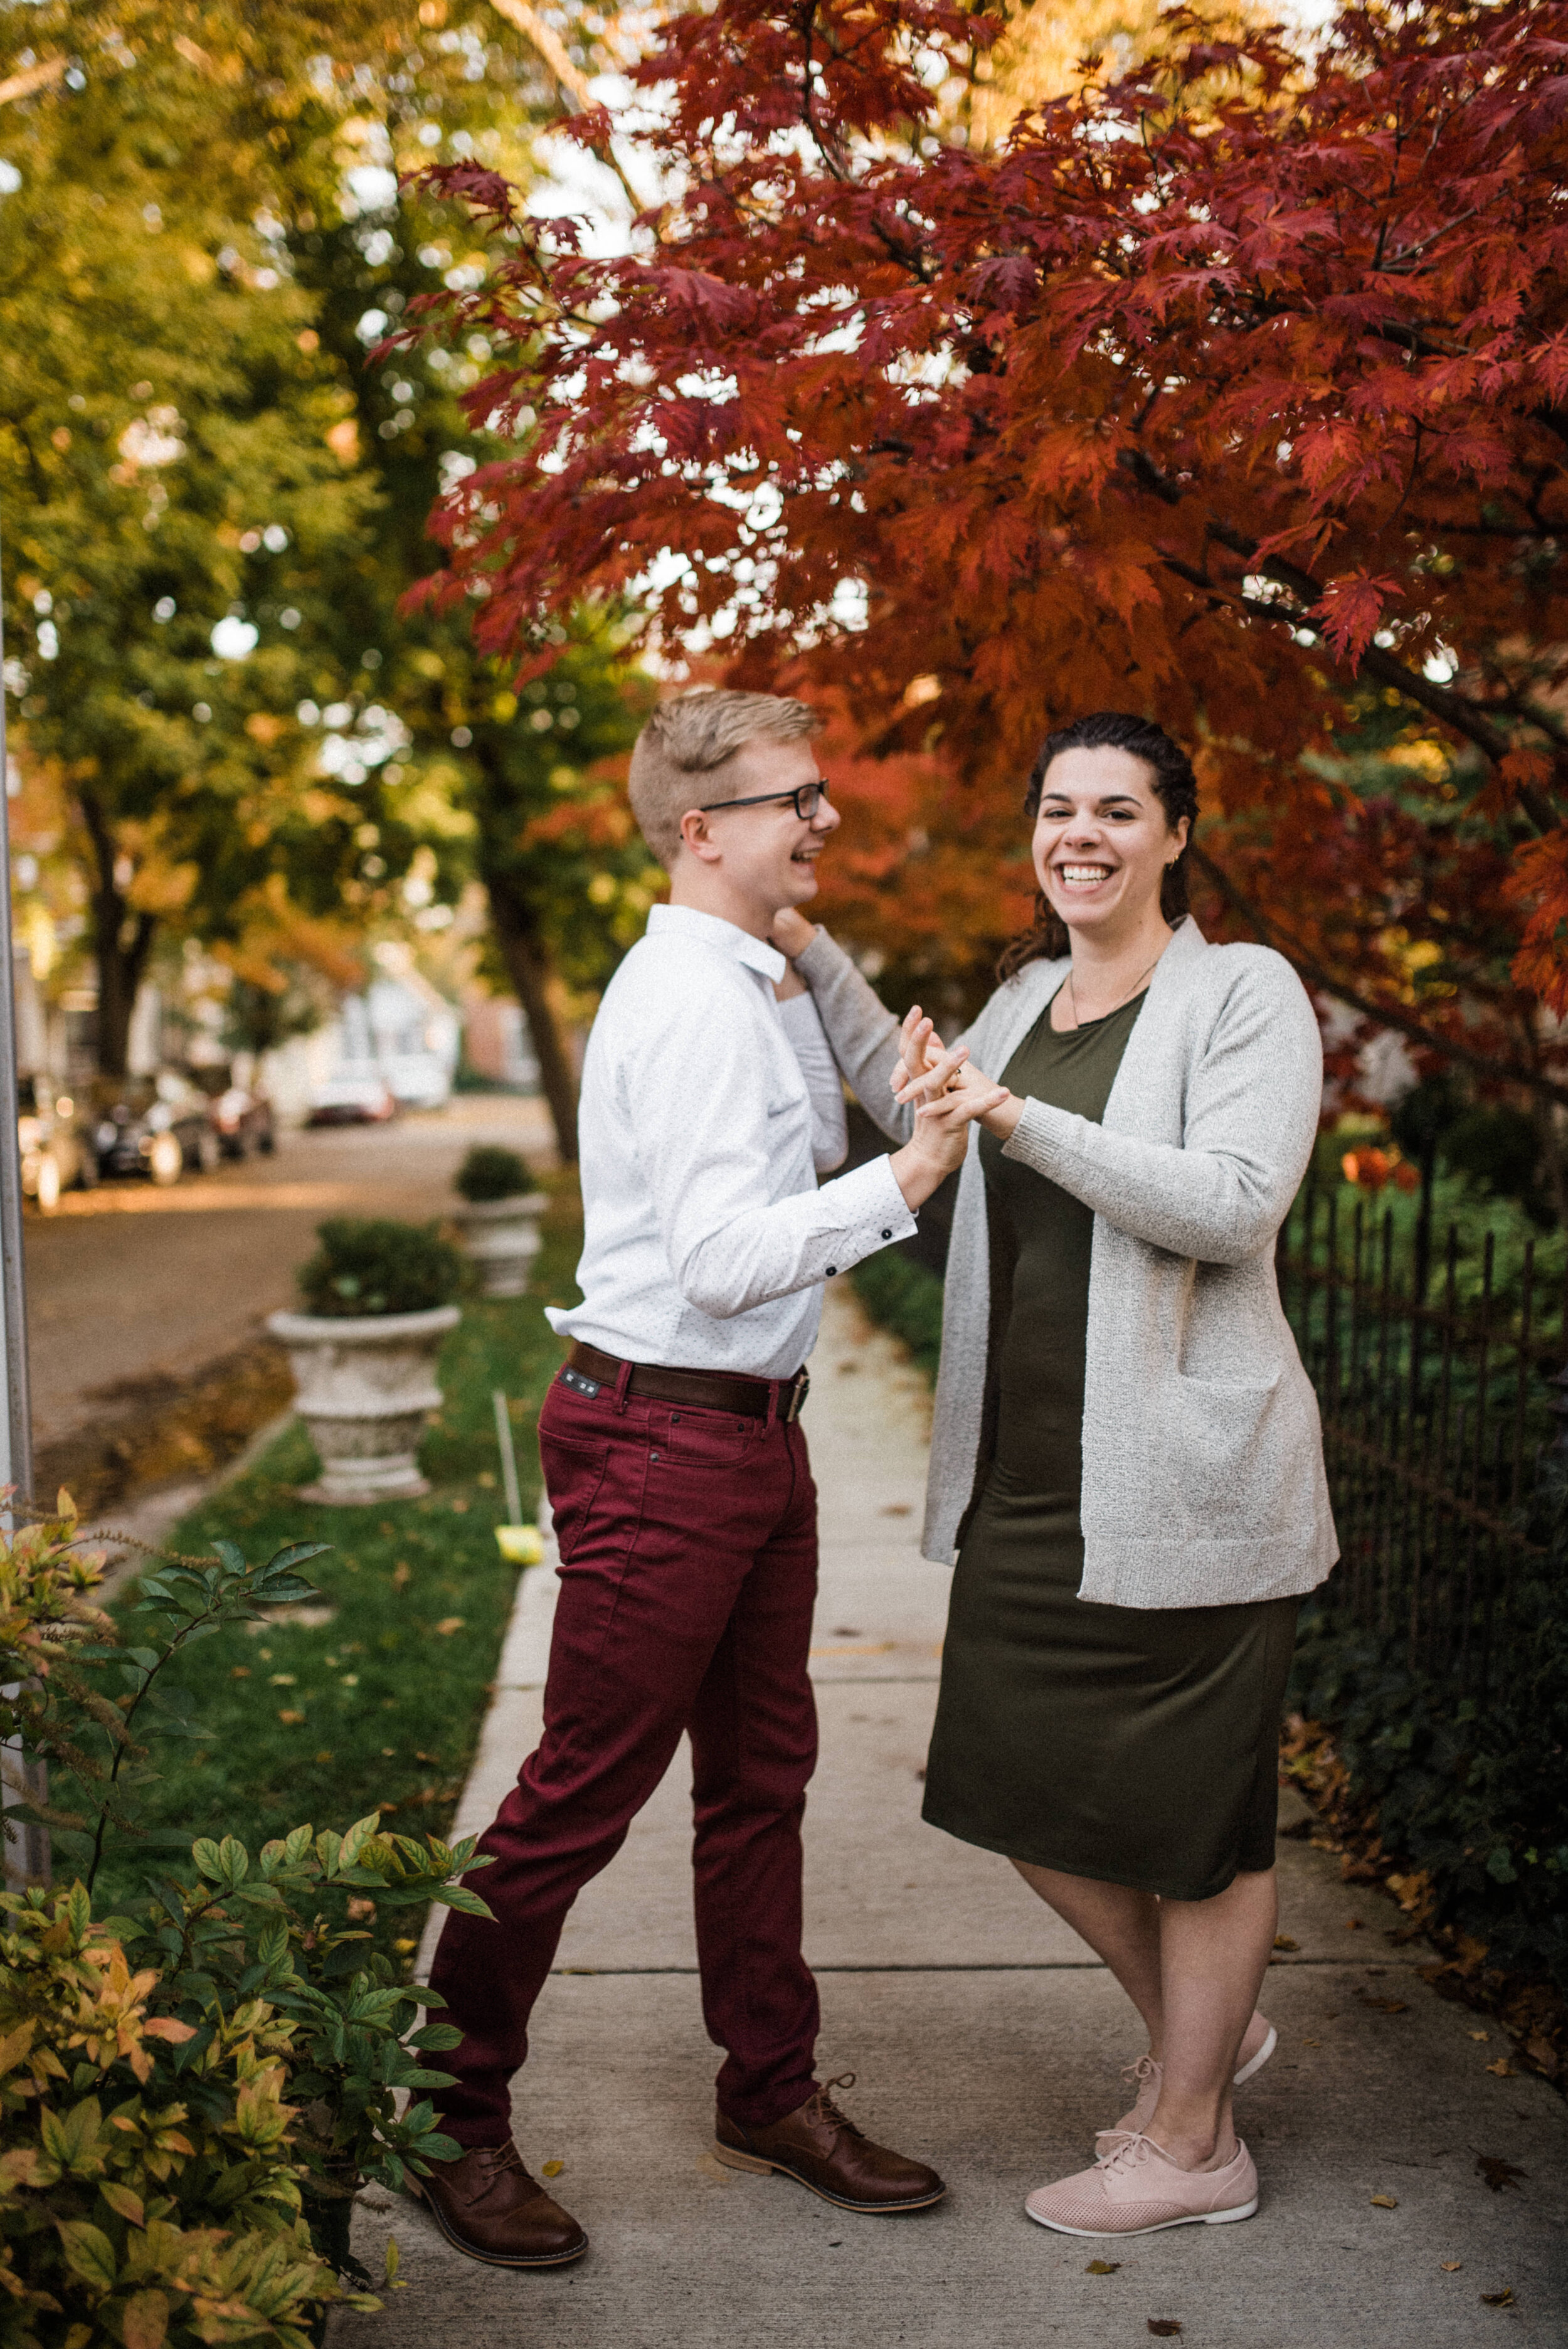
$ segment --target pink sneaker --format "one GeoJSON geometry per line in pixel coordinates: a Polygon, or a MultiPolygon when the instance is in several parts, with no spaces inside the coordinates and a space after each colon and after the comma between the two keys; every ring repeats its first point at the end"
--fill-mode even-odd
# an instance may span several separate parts
{"type": "MultiPolygon", "coordinates": [[[[1147,2054],[1134,2064],[1123,2068],[1122,2076],[1130,2085],[1136,2084],[1134,2104],[1115,2126],[1096,2133],[1096,2158],[1105,2157],[1121,2137],[1146,2130],[1156,2110],[1161,2091],[1162,2065],[1147,2054]]],[[[1277,2030],[1260,2013],[1255,2013],[1243,2042],[1233,2086],[1239,2087],[1254,2076],[1269,2060],[1277,2046],[1277,2030]]]]}
{"type": "Polygon", "coordinates": [[[1062,2233],[1093,2237],[1141,2234],[1192,2223],[1226,2223],[1252,2217],[1258,2206],[1258,2179],[1252,2158],[1239,2138],[1232,2159],[1218,2169],[1193,2171],[1181,2168],[1149,2136],[1140,2133],[1128,2136],[1093,2168],[1037,2190],[1025,2201],[1026,2213],[1037,2223],[1062,2233]]]}

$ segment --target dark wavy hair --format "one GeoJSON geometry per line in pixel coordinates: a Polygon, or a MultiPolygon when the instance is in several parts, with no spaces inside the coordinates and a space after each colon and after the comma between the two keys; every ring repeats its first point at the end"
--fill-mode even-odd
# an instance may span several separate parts
{"type": "MultiPolygon", "coordinates": [[[[1183,816],[1195,822],[1198,804],[1196,780],[1189,755],[1155,723],[1128,713],[1103,710],[1086,716],[1047,734],[1032,769],[1023,811],[1032,818],[1037,815],[1047,771],[1057,755],[1073,749],[1117,749],[1139,759],[1150,770],[1153,789],[1162,806],[1169,830],[1174,832],[1183,816]]],[[[1032,928],[1009,942],[997,964],[996,978],[1005,981],[1035,958],[1060,958],[1071,949],[1068,928],[1042,892],[1037,891],[1032,928]]],[[[1189,912],[1185,849],[1161,877],[1161,910],[1172,926],[1189,912]]]]}

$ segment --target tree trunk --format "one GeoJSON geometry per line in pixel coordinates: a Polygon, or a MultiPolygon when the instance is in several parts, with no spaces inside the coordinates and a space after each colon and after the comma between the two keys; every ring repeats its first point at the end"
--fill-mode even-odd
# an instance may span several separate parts
{"type": "Polygon", "coordinates": [[[577,1129],[578,1084],[572,1057],[549,997],[552,972],[534,914],[521,895],[502,876],[486,876],[498,944],[525,1016],[540,1071],[541,1083],[554,1127],[558,1147],[563,1164],[576,1164],[578,1155],[577,1129]]]}
{"type": "Polygon", "coordinates": [[[119,852],[111,828],[90,792],[78,792],[78,802],[93,847],[96,870],[92,888],[95,957],[98,978],[97,1060],[100,1075],[118,1081],[126,1078],[130,1028],[136,999],[157,925],[153,915],[132,911],[115,876],[119,852]]]}

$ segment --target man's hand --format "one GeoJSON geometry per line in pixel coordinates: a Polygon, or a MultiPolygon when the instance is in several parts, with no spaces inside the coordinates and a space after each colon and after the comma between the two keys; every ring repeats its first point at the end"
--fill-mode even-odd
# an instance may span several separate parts
{"type": "MultiPolygon", "coordinates": [[[[1006,1090],[981,1077],[973,1086],[963,1083],[968,1048],[961,1045],[928,1060],[924,1075],[903,1090],[912,1096],[917,1086],[923,1097],[916,1105],[915,1128],[912,1141],[892,1155],[890,1162],[908,1207],[915,1210],[965,1159],[970,1122],[1013,1099],[1006,1090]]],[[[923,1055],[927,1048],[919,1040],[919,1016],[913,1013],[911,1049],[923,1055]]]]}
{"type": "Polygon", "coordinates": [[[959,1129],[979,1121],[997,1138],[1006,1141],[1016,1128],[1025,1102],[968,1062],[965,1052],[930,1063],[923,1073],[908,1077],[903,1085],[895,1088],[895,1097],[902,1102],[913,1102],[918,1119],[939,1116],[959,1129]]]}

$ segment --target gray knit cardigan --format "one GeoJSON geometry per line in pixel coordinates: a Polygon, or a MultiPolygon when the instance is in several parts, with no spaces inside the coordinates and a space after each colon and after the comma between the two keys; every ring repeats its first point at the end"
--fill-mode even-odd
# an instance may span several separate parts
{"type": "MultiPolygon", "coordinates": [[[[1322,1044],[1313,1007],[1290,965],[1264,947],[1209,944],[1189,916],[1158,964],[1099,1124],[1031,1099],[1005,1150],[1094,1209],[1082,1453],[1083,1599],[1143,1609],[1234,1603],[1305,1593],[1322,1581],[1337,1557],[1316,1402],[1277,1297],[1274,1238],[1307,1167],[1322,1101],[1322,1044]]],[[[950,1249],[923,1555],[948,1564],[975,1485],[989,1328],[989,1257],[985,1195],[975,1127],[961,1177],[950,1249]]],[[[906,1139],[912,1121],[890,1096],[899,1027],[842,951],[820,930],[796,965],[811,989],[841,1069],[891,1137],[906,1139]]],[[[1032,962],[997,990],[965,1037],[976,1067],[996,1078],[1068,973],[1067,960],[1032,962]]]]}

